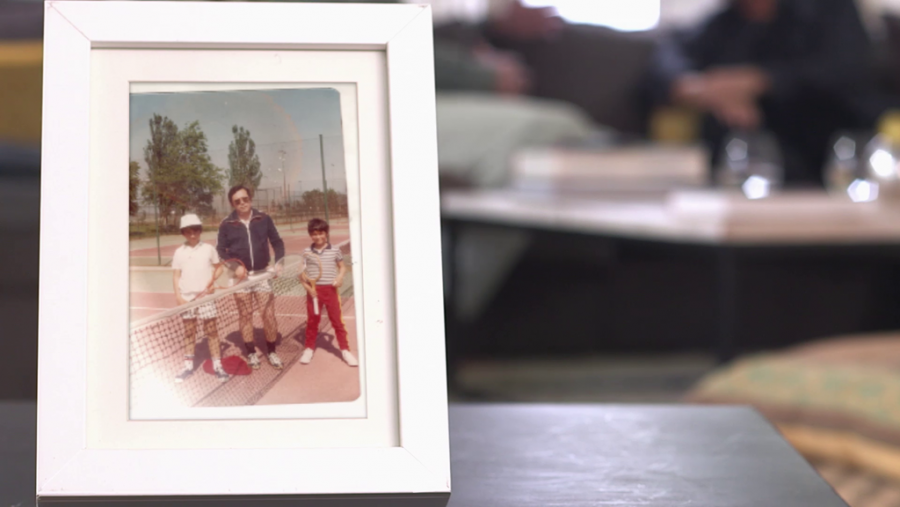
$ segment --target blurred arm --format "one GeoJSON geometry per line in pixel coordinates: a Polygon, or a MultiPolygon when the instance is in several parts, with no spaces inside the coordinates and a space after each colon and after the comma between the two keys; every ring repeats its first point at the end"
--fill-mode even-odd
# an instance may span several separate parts
{"type": "Polygon", "coordinates": [[[179,285],[181,274],[181,269],[173,269],[173,282],[174,292],[176,299],[178,305],[186,304],[186,301],[181,294],[179,285]]]}

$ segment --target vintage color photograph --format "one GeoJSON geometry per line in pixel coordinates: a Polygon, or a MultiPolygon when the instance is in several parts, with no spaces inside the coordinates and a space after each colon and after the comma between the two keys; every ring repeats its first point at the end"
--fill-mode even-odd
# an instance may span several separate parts
{"type": "Polygon", "coordinates": [[[359,341],[355,304],[350,212],[353,208],[344,161],[340,93],[332,88],[132,93],[130,101],[129,225],[130,257],[130,403],[132,418],[150,419],[183,408],[352,402],[361,397],[359,341]]]}

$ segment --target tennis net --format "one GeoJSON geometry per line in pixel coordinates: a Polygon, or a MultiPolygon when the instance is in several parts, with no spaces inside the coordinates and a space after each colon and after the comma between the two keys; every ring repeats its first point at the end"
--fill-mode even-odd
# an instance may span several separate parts
{"type": "MultiPolygon", "coordinates": [[[[285,256],[280,274],[268,273],[256,280],[247,280],[227,289],[141,320],[133,321],[131,325],[129,353],[130,359],[130,407],[146,413],[148,407],[238,406],[255,404],[300,357],[307,318],[305,292],[298,277],[304,266],[300,255],[285,256]],[[246,360],[246,350],[242,333],[238,305],[242,303],[245,314],[252,314],[254,344],[261,357],[259,370],[242,369],[245,374],[233,375],[223,383],[203,368],[204,362],[211,358],[209,343],[211,334],[217,336],[220,356],[226,364],[232,355],[246,360]],[[284,365],[284,369],[274,369],[266,359],[266,340],[262,315],[269,294],[273,295],[277,334],[277,352],[284,365]],[[196,331],[193,346],[193,374],[178,384],[174,379],[183,371],[189,321],[184,317],[192,317],[196,331]],[[210,334],[206,320],[214,322],[215,332],[210,334]]],[[[352,277],[348,273],[341,291],[344,296],[352,292],[352,277]]],[[[323,320],[320,332],[330,332],[329,324],[323,320]]]]}

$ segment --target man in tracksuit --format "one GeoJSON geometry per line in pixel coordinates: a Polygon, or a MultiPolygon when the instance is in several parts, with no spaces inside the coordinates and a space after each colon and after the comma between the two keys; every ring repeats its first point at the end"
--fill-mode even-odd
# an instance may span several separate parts
{"type": "Polygon", "coordinates": [[[260,368],[260,354],[256,349],[254,341],[253,314],[256,308],[260,308],[264,327],[267,349],[267,358],[272,367],[282,370],[283,364],[276,352],[277,327],[274,310],[274,295],[269,279],[254,283],[254,279],[259,279],[268,272],[270,259],[269,244],[274,251],[276,264],[284,255],[284,245],[270,216],[252,208],[252,191],[241,184],[229,189],[228,196],[234,211],[222,221],[219,227],[217,249],[219,256],[225,263],[233,259],[239,260],[245,268],[249,282],[244,289],[237,291],[234,295],[237,303],[241,332],[246,348],[248,364],[254,369],[260,368]]]}

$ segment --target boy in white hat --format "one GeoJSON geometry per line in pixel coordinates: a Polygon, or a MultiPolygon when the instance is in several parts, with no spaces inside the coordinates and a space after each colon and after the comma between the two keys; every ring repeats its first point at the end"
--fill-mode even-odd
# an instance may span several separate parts
{"type": "MultiPolygon", "coordinates": [[[[202,223],[196,214],[185,214],[180,221],[180,230],[187,241],[175,251],[172,263],[173,271],[173,284],[178,305],[184,305],[207,294],[215,281],[222,274],[222,266],[216,248],[201,241],[202,223]]],[[[178,383],[182,382],[194,372],[194,351],[197,334],[197,320],[202,320],[216,377],[224,383],[230,376],[225,372],[220,359],[219,340],[216,325],[217,314],[214,300],[188,309],[182,315],[185,330],[184,345],[185,354],[184,361],[184,370],[174,379],[178,383]]]]}

